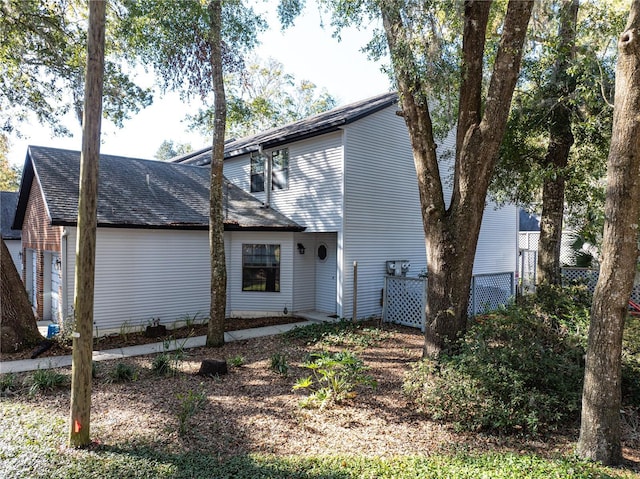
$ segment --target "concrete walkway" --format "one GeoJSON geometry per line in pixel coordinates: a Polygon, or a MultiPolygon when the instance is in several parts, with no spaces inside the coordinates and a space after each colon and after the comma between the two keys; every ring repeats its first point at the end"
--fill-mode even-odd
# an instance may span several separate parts
{"type": "MultiPolygon", "coordinates": [[[[182,349],[201,347],[206,344],[206,336],[193,337],[173,340],[166,345],[162,342],[132,346],[109,350],[93,351],[93,361],[101,361],[153,354],[182,349]]],[[[15,373],[43,369],[49,369],[72,366],[72,356],[53,356],[41,358],[0,362],[0,373],[15,373]]],[[[317,322],[312,320],[307,320],[301,322],[241,330],[229,332],[225,332],[225,342],[229,342],[281,334],[297,327],[306,326],[317,322]]]]}

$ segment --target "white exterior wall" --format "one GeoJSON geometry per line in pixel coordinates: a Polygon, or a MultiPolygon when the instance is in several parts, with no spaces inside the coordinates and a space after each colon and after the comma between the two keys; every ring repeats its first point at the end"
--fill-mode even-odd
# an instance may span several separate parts
{"type": "MultiPolygon", "coordinates": [[[[210,277],[208,231],[183,231],[97,228],[94,312],[95,334],[100,335],[119,330],[123,324],[137,328],[145,327],[155,318],[159,318],[161,323],[170,327],[178,321],[196,315],[200,320],[208,317],[210,302],[210,277]]],[[[65,279],[67,305],[73,306],[76,228],[67,228],[69,232],[67,239],[68,254],[66,258],[65,279]]]]}
{"type": "Polygon", "coordinates": [[[353,262],[357,261],[358,266],[357,317],[379,316],[382,310],[380,303],[387,260],[408,260],[411,264],[410,275],[415,276],[426,267],[425,247],[416,176],[411,150],[404,120],[395,114],[396,107],[392,106],[347,126],[345,130],[345,149],[346,163],[344,179],[345,201],[345,215],[342,251],[342,257],[337,260],[343,274],[342,310],[340,315],[349,318],[353,313],[353,262]]]}
{"type": "Polygon", "coordinates": [[[21,240],[4,240],[17,271],[21,279],[23,274],[22,267],[22,263],[20,258],[21,246],[21,240]]]}
{"type": "Polygon", "coordinates": [[[298,254],[294,249],[294,233],[258,232],[241,232],[235,231],[224,233],[230,239],[230,248],[227,257],[227,316],[236,317],[250,317],[283,315],[285,306],[290,313],[293,307],[293,286],[294,276],[293,255],[298,254]],[[254,244],[279,244],[281,257],[280,272],[280,292],[268,292],[242,291],[242,244],[254,244]]]}
{"type": "MultiPolygon", "coordinates": [[[[394,114],[397,107],[393,106],[347,126],[345,130],[345,152],[346,162],[344,179],[345,205],[342,257],[337,261],[343,276],[342,303],[342,317],[352,317],[353,279],[353,261],[358,263],[357,317],[361,318],[381,315],[380,297],[386,271],[384,263],[388,260],[407,260],[412,264],[408,276],[416,276],[426,268],[426,252],[417,181],[408,133],[403,119],[394,114]]],[[[485,209],[475,260],[473,274],[512,272],[517,268],[517,208],[509,206],[497,210],[490,203],[485,209]]],[[[445,199],[449,202],[451,194],[451,178],[455,137],[453,133],[438,143],[438,153],[440,157],[445,199]]]]}
{"type": "Polygon", "coordinates": [[[315,285],[316,245],[316,240],[315,235],[304,233],[295,233],[293,241],[294,253],[294,280],[293,311],[311,311],[315,309],[315,299],[316,289],[315,285]],[[297,247],[298,242],[305,247],[305,254],[299,254],[297,247]]]}
{"type": "MultiPolygon", "coordinates": [[[[170,327],[189,316],[202,320],[208,317],[210,304],[210,265],[208,231],[184,231],[99,228],[97,233],[94,320],[98,336],[119,330],[123,324],[136,328],[143,328],[154,318],[160,318],[160,322],[170,327]]],[[[285,303],[292,304],[291,296],[293,269],[291,258],[293,233],[258,233],[226,232],[225,245],[228,276],[227,291],[227,316],[244,314],[256,316],[281,313],[285,303]],[[242,269],[241,246],[243,242],[270,243],[281,243],[281,288],[285,293],[250,293],[241,291],[242,269]]],[[[70,227],[66,238],[67,252],[63,240],[63,309],[73,306],[76,229],[70,227]]]]}
{"type": "MultiPolygon", "coordinates": [[[[299,224],[306,227],[306,232],[336,232],[341,228],[342,218],[342,179],[343,175],[342,158],[342,132],[336,132],[319,137],[300,141],[279,148],[289,148],[289,190],[272,190],[270,204],[275,209],[299,224]]],[[[224,174],[230,181],[250,193],[250,156],[246,155],[240,157],[224,161],[224,174]]],[[[265,192],[251,194],[260,200],[265,201],[265,192]]],[[[273,151],[265,149],[264,154],[273,151]]]]}

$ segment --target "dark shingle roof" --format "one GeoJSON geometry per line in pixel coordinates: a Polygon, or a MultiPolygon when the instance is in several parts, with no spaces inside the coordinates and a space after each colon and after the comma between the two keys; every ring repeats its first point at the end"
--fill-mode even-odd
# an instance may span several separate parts
{"type": "MultiPolygon", "coordinates": [[[[101,155],[99,167],[98,202],[98,226],[118,227],[194,229],[204,229],[208,228],[210,170],[193,166],[108,155],[101,155]]],[[[76,151],[29,146],[23,177],[15,227],[22,227],[29,192],[34,176],[39,179],[52,225],[74,225],[77,221],[78,189],[80,165],[80,153],[76,151]]],[[[305,229],[273,209],[264,208],[260,201],[229,182],[224,183],[225,229],[286,230],[299,231],[305,229]]]]}
{"type": "Polygon", "coordinates": [[[0,233],[1,237],[7,240],[21,240],[21,230],[19,229],[15,230],[11,228],[13,223],[18,201],[18,192],[10,192],[2,191],[0,194],[0,233]]]}
{"type": "MultiPolygon", "coordinates": [[[[264,148],[269,148],[338,130],[342,126],[353,122],[394,104],[399,100],[396,92],[390,92],[343,106],[276,128],[247,137],[225,143],[225,158],[229,158],[258,150],[258,145],[264,148]]],[[[211,146],[182,156],[171,160],[178,163],[202,166],[210,164],[211,146]]]]}

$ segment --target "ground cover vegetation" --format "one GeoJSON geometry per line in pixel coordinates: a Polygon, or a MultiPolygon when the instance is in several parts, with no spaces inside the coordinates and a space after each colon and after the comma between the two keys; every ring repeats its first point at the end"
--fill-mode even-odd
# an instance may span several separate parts
{"type": "Polygon", "coordinates": [[[637,477],[640,466],[640,319],[631,317],[626,325],[623,381],[624,468],[615,469],[576,459],[573,452],[578,426],[589,296],[581,286],[565,289],[549,288],[503,310],[475,318],[465,337],[437,364],[421,358],[423,339],[419,331],[375,322],[316,324],[278,336],[230,343],[215,352],[228,359],[243,357],[242,363],[234,363],[225,377],[198,377],[199,360],[212,354],[209,348],[186,349],[172,360],[172,374],[159,374],[153,369],[159,355],[102,363],[94,368],[92,426],[94,441],[86,450],[64,448],[69,396],[68,370],[1,375],[3,428],[0,432],[0,476],[5,477],[272,477],[309,478],[390,477],[576,477],[580,478],[637,477]],[[303,407],[315,393],[294,386],[309,375],[310,371],[327,370],[317,382],[331,398],[331,383],[322,383],[322,377],[335,379],[347,364],[367,381],[352,381],[339,400],[327,400],[318,408],[303,407]],[[41,387],[32,389],[36,377],[41,387]]]}

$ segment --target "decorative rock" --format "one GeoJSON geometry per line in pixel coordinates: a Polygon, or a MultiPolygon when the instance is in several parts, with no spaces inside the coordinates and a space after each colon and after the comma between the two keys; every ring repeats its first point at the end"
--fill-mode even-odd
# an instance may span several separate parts
{"type": "Polygon", "coordinates": [[[167,330],[165,325],[155,325],[151,326],[147,326],[145,332],[145,336],[151,338],[155,338],[164,336],[167,334],[167,330]]]}
{"type": "Polygon", "coordinates": [[[211,376],[220,375],[224,375],[228,373],[228,369],[226,360],[214,359],[206,359],[201,362],[200,369],[198,373],[200,375],[211,376]]]}

